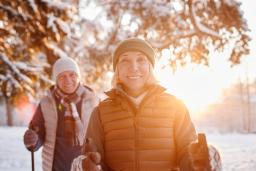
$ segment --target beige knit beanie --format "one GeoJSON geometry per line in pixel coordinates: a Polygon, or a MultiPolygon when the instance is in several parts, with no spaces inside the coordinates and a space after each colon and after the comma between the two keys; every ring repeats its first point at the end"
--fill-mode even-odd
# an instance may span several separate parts
{"type": "Polygon", "coordinates": [[[113,70],[117,69],[116,68],[117,63],[120,56],[121,55],[126,52],[131,51],[139,51],[145,54],[150,62],[154,67],[155,59],[155,54],[154,50],[150,44],[144,40],[137,38],[129,38],[119,43],[116,48],[113,54],[112,65],[113,63],[113,70]]]}
{"type": "Polygon", "coordinates": [[[52,71],[52,78],[55,82],[56,81],[59,74],[65,71],[73,71],[77,74],[79,79],[80,79],[80,70],[76,62],[72,59],[68,57],[62,57],[60,58],[54,63],[52,71]]]}

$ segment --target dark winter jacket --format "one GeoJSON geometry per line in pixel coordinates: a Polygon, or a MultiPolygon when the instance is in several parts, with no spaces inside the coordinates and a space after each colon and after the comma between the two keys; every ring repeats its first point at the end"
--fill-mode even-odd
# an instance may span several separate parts
{"type": "MultiPolygon", "coordinates": [[[[64,115],[65,109],[60,103],[59,99],[56,98],[53,93],[53,90],[50,90],[45,97],[43,97],[30,123],[30,128],[36,130],[39,136],[39,140],[35,149],[39,149],[43,145],[42,157],[43,161],[43,171],[70,171],[72,161],[76,157],[81,154],[81,146],[77,145],[71,145],[67,143],[64,132],[64,115]]],[[[88,121],[91,113],[93,109],[97,104],[98,101],[93,92],[87,88],[82,87],[83,94],[81,100],[76,104],[80,118],[85,128],[85,133],[87,127],[88,121]]]]}
{"type": "Polygon", "coordinates": [[[188,145],[196,139],[196,133],[188,112],[183,103],[165,92],[165,89],[158,85],[154,85],[149,90],[137,109],[134,105],[124,93],[117,89],[113,89],[107,93],[108,97],[106,100],[102,101],[93,113],[90,120],[87,132],[87,136],[91,138],[97,147],[102,156],[102,161],[108,170],[119,171],[167,171],[176,169],[178,166],[183,171],[192,171],[188,155],[188,145]]]}

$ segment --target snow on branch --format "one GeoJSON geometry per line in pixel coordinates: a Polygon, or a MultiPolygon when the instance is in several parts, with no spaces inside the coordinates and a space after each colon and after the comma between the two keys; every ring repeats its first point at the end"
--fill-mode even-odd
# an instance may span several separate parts
{"type": "Polygon", "coordinates": [[[199,20],[199,18],[196,14],[196,10],[195,6],[196,2],[200,2],[204,3],[202,1],[198,0],[199,1],[194,1],[194,2],[191,0],[189,2],[190,6],[189,4],[190,9],[192,22],[194,25],[196,30],[202,33],[215,37],[220,39],[221,37],[216,31],[210,28],[209,28],[201,23],[199,20]]]}
{"type": "Polygon", "coordinates": [[[56,21],[59,27],[63,32],[67,34],[68,37],[71,36],[71,33],[69,25],[65,22],[59,18],[57,18],[56,21]]]}
{"type": "Polygon", "coordinates": [[[233,0],[224,0],[225,3],[229,6],[236,6],[237,2],[236,2],[233,0]]]}
{"type": "Polygon", "coordinates": [[[175,39],[180,39],[184,38],[191,37],[197,33],[193,30],[185,31],[179,31],[177,30],[172,33],[168,33],[163,36],[161,36],[165,38],[164,40],[160,39],[154,40],[155,39],[150,39],[149,42],[151,42],[152,46],[159,49],[169,48],[170,44],[172,44],[172,41],[175,39]]]}
{"type": "Polygon", "coordinates": [[[9,80],[9,83],[12,85],[17,89],[21,89],[22,87],[18,81],[17,81],[9,72],[6,77],[7,80],[9,80]]]}
{"type": "Polygon", "coordinates": [[[48,84],[51,85],[55,84],[55,82],[51,80],[46,76],[44,74],[40,74],[39,79],[48,84]]]}
{"type": "Polygon", "coordinates": [[[26,0],[30,3],[29,4],[33,10],[34,12],[38,12],[38,10],[37,5],[36,5],[34,0],[26,0]]]}
{"type": "Polygon", "coordinates": [[[6,81],[6,79],[7,79],[5,75],[0,74],[0,83],[2,81],[6,81]]]}
{"type": "Polygon", "coordinates": [[[47,43],[47,45],[46,43],[47,47],[51,49],[57,56],[62,57],[68,57],[68,56],[64,51],[54,44],[52,43],[47,43]]]}
{"type": "MultiPolygon", "coordinates": [[[[168,16],[170,13],[170,5],[164,2],[152,0],[144,0],[146,1],[142,1],[142,6],[146,8],[144,9],[151,9],[151,7],[154,11],[156,15],[157,14],[159,16],[168,16]]],[[[135,0],[134,3],[135,1],[134,5],[136,5],[137,2],[135,0]]]]}
{"type": "Polygon", "coordinates": [[[0,54],[0,60],[1,60],[6,64],[7,64],[12,71],[22,80],[27,83],[31,85],[32,83],[31,79],[25,75],[20,72],[18,68],[14,65],[12,63],[7,57],[6,55],[2,54],[0,54]]]}
{"type": "Polygon", "coordinates": [[[15,63],[15,64],[17,68],[25,71],[34,72],[42,72],[43,70],[43,68],[38,66],[39,67],[34,66],[30,66],[27,64],[23,62],[19,62],[21,61],[15,63]]]}
{"type": "Polygon", "coordinates": [[[0,9],[1,8],[6,11],[10,13],[14,16],[17,16],[23,18],[25,21],[32,18],[31,16],[27,15],[23,14],[25,13],[20,13],[15,9],[12,8],[8,6],[0,5],[0,9]]]}
{"type": "Polygon", "coordinates": [[[44,2],[50,7],[58,8],[59,9],[63,10],[70,9],[72,5],[69,3],[62,2],[54,0],[42,0],[42,2],[44,2]]]}
{"type": "Polygon", "coordinates": [[[52,13],[47,16],[48,18],[47,24],[47,28],[51,28],[54,33],[58,33],[56,32],[58,31],[56,26],[55,23],[56,18],[52,13]]]}
{"type": "Polygon", "coordinates": [[[55,17],[54,14],[53,15],[52,13],[47,16],[48,17],[47,26],[49,28],[51,28],[54,33],[57,33],[58,31],[57,24],[61,30],[65,33],[68,35],[66,36],[70,36],[71,34],[70,28],[68,24],[59,18],[55,17]]]}
{"type": "Polygon", "coordinates": [[[23,88],[32,94],[34,94],[35,91],[34,90],[32,87],[26,84],[22,86],[24,87],[23,88]]]}
{"type": "Polygon", "coordinates": [[[177,30],[173,32],[172,36],[179,39],[182,38],[190,37],[196,34],[195,30],[181,31],[177,30]]]}

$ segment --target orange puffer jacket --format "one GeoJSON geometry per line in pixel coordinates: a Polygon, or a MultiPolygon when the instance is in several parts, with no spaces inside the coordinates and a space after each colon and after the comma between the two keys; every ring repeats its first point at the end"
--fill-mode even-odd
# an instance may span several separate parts
{"type": "Polygon", "coordinates": [[[117,89],[107,92],[108,98],[102,102],[100,104],[97,110],[92,114],[88,129],[87,136],[91,137],[101,153],[104,161],[109,170],[120,171],[169,171],[179,167],[187,156],[187,148],[190,143],[195,140],[196,136],[195,130],[185,106],[173,96],[166,93],[163,87],[156,85],[151,87],[139,106],[139,108],[136,108],[126,95],[117,89]]]}

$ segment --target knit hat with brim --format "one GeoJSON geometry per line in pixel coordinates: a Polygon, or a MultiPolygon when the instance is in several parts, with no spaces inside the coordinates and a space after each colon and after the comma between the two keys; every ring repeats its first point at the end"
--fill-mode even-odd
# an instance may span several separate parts
{"type": "Polygon", "coordinates": [[[79,80],[80,78],[80,71],[78,66],[76,62],[72,59],[68,57],[62,57],[60,58],[54,63],[52,73],[52,78],[55,82],[56,81],[59,74],[65,71],[71,71],[75,72],[78,76],[79,80]]]}
{"type": "Polygon", "coordinates": [[[126,52],[131,51],[139,51],[145,54],[150,62],[154,67],[155,61],[155,54],[154,50],[150,44],[144,40],[137,38],[129,38],[119,43],[116,48],[113,54],[112,65],[113,63],[113,68],[115,71],[116,67],[116,66],[120,56],[121,55],[126,52]]]}

